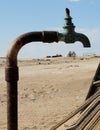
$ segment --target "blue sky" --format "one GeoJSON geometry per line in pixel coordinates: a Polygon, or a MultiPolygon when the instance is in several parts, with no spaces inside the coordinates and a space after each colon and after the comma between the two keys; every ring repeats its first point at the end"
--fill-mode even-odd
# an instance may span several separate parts
{"type": "Polygon", "coordinates": [[[91,48],[83,48],[82,44],[78,42],[76,42],[73,44],[66,44],[63,42],[48,44],[50,43],[45,43],[39,42],[41,43],[35,42],[37,43],[31,43],[23,47],[19,53],[18,57],[25,58],[41,58],[50,55],[63,54],[61,55],[66,56],[69,51],[75,51],[77,55],[90,54],[95,54],[100,55],[100,13],[99,15],[100,9],[100,0],[15,0],[17,1],[11,0],[1,0],[0,3],[0,56],[6,56],[7,51],[10,45],[15,38],[27,32],[36,31],[45,31],[43,30],[52,31],[62,31],[62,27],[64,26],[65,20],[64,22],[65,12],[65,7],[69,8],[71,13],[71,17],[73,18],[73,22],[76,27],[74,31],[82,33],[86,35],[87,35],[91,43],[91,48]]]}

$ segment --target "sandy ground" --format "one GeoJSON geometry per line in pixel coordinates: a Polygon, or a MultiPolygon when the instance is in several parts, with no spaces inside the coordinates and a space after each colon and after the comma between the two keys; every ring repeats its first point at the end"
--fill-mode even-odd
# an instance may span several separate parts
{"type": "MultiPolygon", "coordinates": [[[[99,57],[75,58],[77,59],[62,57],[59,58],[43,59],[21,60],[19,61],[20,79],[18,83],[18,96],[19,100],[18,105],[19,103],[18,112],[19,110],[18,119],[19,126],[18,130],[50,130],[50,128],[60,121],[65,117],[73,110],[75,109],[83,103],[87,94],[90,85],[95,73],[97,67],[99,63],[100,59],[99,57]]],[[[7,94],[5,78],[5,65],[4,67],[5,60],[1,58],[0,61],[0,130],[7,130],[7,94]]]]}

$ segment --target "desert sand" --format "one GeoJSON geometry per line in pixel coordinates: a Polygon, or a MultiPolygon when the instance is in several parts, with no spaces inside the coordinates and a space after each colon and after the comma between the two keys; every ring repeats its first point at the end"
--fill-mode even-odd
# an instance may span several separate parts
{"type": "MultiPolygon", "coordinates": [[[[61,57],[55,58],[33,59],[19,60],[19,72],[18,93],[18,122],[19,126],[18,130],[51,130],[49,129],[68,115],[68,113],[69,113],[81,105],[84,101],[88,92],[91,83],[100,60],[100,57],[93,56],[89,57],[78,57],[74,59],[75,58],[61,57]]],[[[0,130],[7,130],[7,91],[5,77],[5,60],[4,58],[0,58],[0,130]]]]}

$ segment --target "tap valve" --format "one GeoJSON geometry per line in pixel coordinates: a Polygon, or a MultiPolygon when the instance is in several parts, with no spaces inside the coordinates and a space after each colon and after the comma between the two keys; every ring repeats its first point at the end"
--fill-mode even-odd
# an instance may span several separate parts
{"type": "Polygon", "coordinates": [[[70,11],[67,7],[66,10],[66,16],[70,17],[68,16],[70,16],[70,11]]]}
{"type": "Polygon", "coordinates": [[[73,27],[75,27],[73,23],[72,22],[72,17],[70,15],[70,11],[67,7],[66,9],[66,13],[65,22],[65,26],[62,28],[68,28],[68,26],[75,28],[73,27]]]}
{"type": "Polygon", "coordinates": [[[64,20],[65,20],[65,24],[63,28],[64,30],[64,32],[63,33],[59,33],[59,41],[65,41],[63,42],[70,44],[68,43],[73,43],[77,41],[83,42],[82,43],[84,47],[90,47],[90,42],[88,38],[86,37],[88,36],[83,35],[85,34],[77,33],[75,31],[75,27],[73,23],[72,22],[72,17],[70,15],[70,11],[67,7],[66,10],[66,16],[64,20]]]}

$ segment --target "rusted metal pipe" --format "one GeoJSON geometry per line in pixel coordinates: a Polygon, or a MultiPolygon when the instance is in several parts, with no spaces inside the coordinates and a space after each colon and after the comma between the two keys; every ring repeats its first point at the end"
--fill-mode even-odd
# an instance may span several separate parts
{"type": "Polygon", "coordinates": [[[7,82],[7,130],[18,130],[18,91],[17,93],[18,89],[17,83],[19,78],[17,62],[17,56],[19,51],[25,44],[35,41],[39,42],[39,41],[51,43],[52,42],[58,42],[58,32],[52,31],[44,31],[42,32],[30,32],[20,36],[16,39],[15,40],[10,47],[7,54],[6,61],[5,75],[5,79],[7,82]]]}

